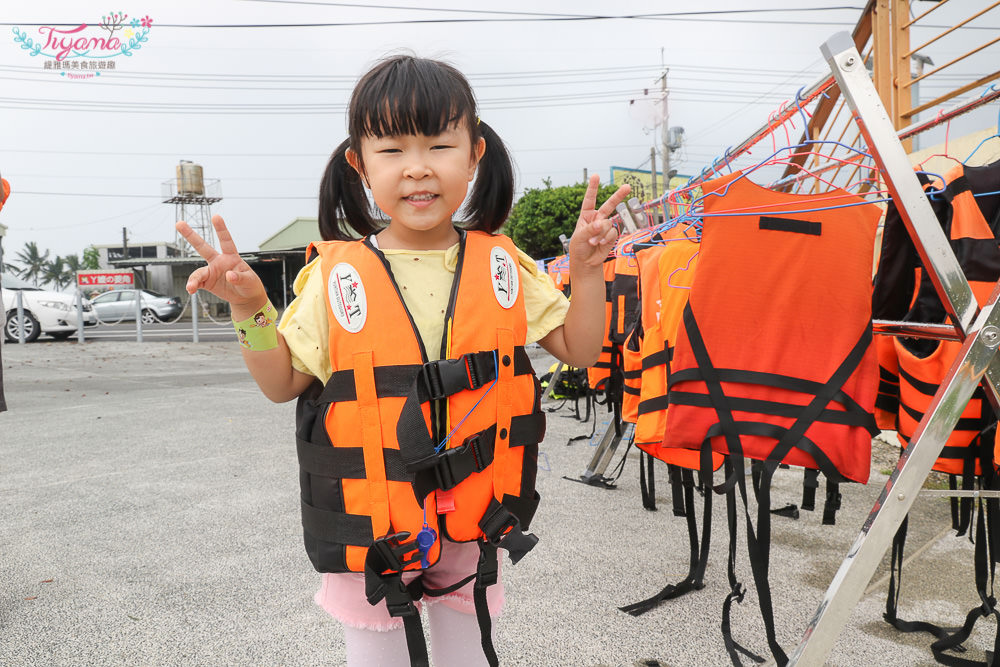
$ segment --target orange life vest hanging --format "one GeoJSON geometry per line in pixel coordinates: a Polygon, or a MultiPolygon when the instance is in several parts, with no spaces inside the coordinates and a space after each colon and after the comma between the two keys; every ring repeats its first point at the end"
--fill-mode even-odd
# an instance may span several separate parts
{"type": "MultiPolygon", "coordinates": [[[[875,230],[881,211],[844,191],[824,195],[822,205],[814,198],[771,191],[754,184],[738,172],[704,185],[704,219],[697,273],[682,318],[669,376],[667,424],[664,446],[700,450],[702,474],[711,485],[708,453],[727,453],[727,479],[722,488],[731,495],[739,488],[747,523],[747,543],[768,645],[779,665],[788,660],[776,638],[768,577],[770,533],[770,485],[773,472],[781,462],[822,470],[829,479],[867,481],[870,464],[870,439],[878,431],[872,418],[877,378],[871,323],[871,275],[875,230]],[[764,461],[755,471],[758,513],[756,530],[750,520],[743,457],[764,461]],[[847,208],[815,210],[846,203],[847,208]]],[[[722,628],[730,656],[736,664],[741,647],[733,640],[729,618],[732,602],[744,596],[735,569],[736,514],[729,511],[730,551],[728,569],[731,591],[723,605],[722,628]]]]}
{"type": "Polygon", "coordinates": [[[303,523],[307,550],[316,569],[325,572],[364,571],[370,547],[385,535],[399,535],[402,566],[408,570],[430,567],[439,559],[440,539],[419,555],[413,538],[425,527],[456,542],[512,540],[514,560],[533,546],[535,537],[524,534],[539,500],[534,490],[538,444],[544,435],[544,414],[539,411],[537,383],[523,346],[527,327],[514,245],[507,237],[464,231],[441,346],[441,360],[430,362],[382,254],[367,240],[316,244],[328,296],[329,346],[333,375],[317,397],[300,403],[297,436],[301,471],[303,523]],[[441,417],[432,418],[432,405],[441,405],[441,417]]]}
{"type": "Polygon", "coordinates": [[[877,375],[871,328],[871,269],[878,208],[843,190],[821,206],[857,205],[821,211],[813,198],[776,192],[760,187],[737,173],[705,185],[705,199],[705,216],[697,275],[684,311],[670,374],[665,447],[699,449],[707,443],[714,451],[820,469],[832,478],[866,482],[869,476],[871,435],[878,432],[872,417],[877,375]],[[775,215],[741,213],[772,210],[775,215]]]}
{"type": "Polygon", "coordinates": [[[659,298],[659,288],[657,282],[657,262],[663,246],[654,243],[650,245],[633,245],[634,257],[638,273],[639,317],[635,321],[623,347],[624,382],[622,415],[625,422],[638,424],[643,366],[643,349],[646,344],[647,327],[654,327],[658,318],[659,298]]]}
{"type": "MultiPolygon", "coordinates": [[[[694,230],[679,225],[663,234],[662,244],[654,262],[641,265],[645,284],[649,284],[649,295],[643,303],[643,324],[650,326],[645,332],[642,354],[642,370],[636,430],[636,446],[665,463],[695,470],[700,468],[698,451],[664,446],[667,418],[667,387],[678,329],[696,271],[701,246],[694,230]]],[[[721,454],[713,453],[713,470],[721,465],[723,458],[721,454]]]]}
{"type": "Polygon", "coordinates": [[[639,267],[634,247],[636,240],[649,239],[650,233],[647,228],[620,238],[615,250],[615,274],[612,285],[611,296],[612,305],[609,332],[609,342],[621,351],[618,357],[622,379],[622,421],[635,424],[637,414],[639,375],[638,351],[629,349],[625,342],[634,332],[639,319],[640,304],[639,281],[639,267]]]}
{"type": "MultiPolygon", "coordinates": [[[[965,166],[959,165],[946,174],[943,197],[949,204],[940,217],[946,233],[980,306],[986,302],[1000,276],[1000,250],[997,239],[983,215],[965,176],[965,166]]],[[[937,341],[915,350],[908,341],[894,338],[894,347],[898,359],[900,401],[898,417],[898,434],[902,445],[907,445],[962,346],[958,341],[937,341]]],[[[982,431],[997,422],[981,388],[976,389],[932,469],[953,474],[983,473],[975,449],[971,446],[982,431]]],[[[928,298],[916,298],[916,304],[926,304],[933,288],[927,280],[920,282],[919,291],[928,298]]],[[[944,311],[937,300],[931,316],[931,321],[940,321],[944,311]]],[[[921,317],[920,312],[907,318],[921,317]]]]}
{"type": "Polygon", "coordinates": [[[603,271],[605,286],[604,338],[597,363],[587,369],[588,384],[593,391],[607,391],[613,360],[613,354],[615,349],[609,338],[612,319],[612,305],[611,292],[614,276],[615,257],[611,254],[603,264],[603,271]]]}
{"type": "Polygon", "coordinates": [[[554,285],[566,296],[570,296],[570,285],[569,262],[568,255],[563,254],[554,258],[546,264],[546,272],[553,281],[554,285]]]}

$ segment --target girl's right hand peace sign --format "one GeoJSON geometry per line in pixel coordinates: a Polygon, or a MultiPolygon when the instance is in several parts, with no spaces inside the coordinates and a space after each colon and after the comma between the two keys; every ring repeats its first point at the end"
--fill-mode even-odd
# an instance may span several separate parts
{"type": "Polygon", "coordinates": [[[267,300],[266,291],[259,277],[239,255],[234,242],[221,216],[215,215],[211,220],[219,241],[220,252],[214,249],[184,221],[176,222],[176,229],[190,244],[195,251],[207,262],[207,266],[196,269],[190,276],[186,284],[186,291],[192,294],[199,289],[204,289],[230,303],[235,320],[245,309],[251,316],[254,310],[260,308],[267,300]]]}

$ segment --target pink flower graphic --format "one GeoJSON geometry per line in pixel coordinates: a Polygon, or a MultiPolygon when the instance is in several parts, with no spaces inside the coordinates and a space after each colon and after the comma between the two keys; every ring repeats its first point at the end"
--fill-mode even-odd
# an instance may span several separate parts
{"type": "Polygon", "coordinates": [[[148,16],[143,17],[140,22],[142,26],[147,29],[151,28],[153,20],[148,16]]]}

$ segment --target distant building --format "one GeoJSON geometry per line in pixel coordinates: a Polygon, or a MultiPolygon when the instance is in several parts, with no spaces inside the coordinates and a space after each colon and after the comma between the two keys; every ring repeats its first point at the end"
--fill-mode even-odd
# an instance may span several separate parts
{"type": "Polygon", "coordinates": [[[265,240],[260,243],[258,252],[242,254],[261,278],[275,306],[282,308],[294,298],[292,287],[295,277],[305,264],[305,254],[308,244],[321,241],[318,225],[318,217],[297,217],[287,225],[265,240]],[[255,261],[248,260],[247,255],[251,255],[255,261]]]}
{"type": "Polygon", "coordinates": [[[151,242],[149,243],[131,243],[126,247],[121,244],[95,245],[98,255],[98,268],[134,268],[138,287],[170,295],[176,294],[173,272],[171,264],[157,263],[146,263],[150,260],[173,258],[182,259],[181,251],[175,244],[168,242],[151,242]]]}
{"type": "MultiPolygon", "coordinates": [[[[187,279],[191,272],[206,263],[200,256],[182,256],[182,250],[173,242],[129,243],[126,251],[122,244],[97,245],[100,268],[132,268],[135,272],[138,286],[172,296],[184,296],[187,279]]],[[[320,241],[317,218],[299,217],[259,244],[259,250],[239,253],[260,277],[272,303],[282,310],[293,298],[292,285],[298,272],[305,264],[305,251],[310,243],[320,241]]],[[[218,314],[223,314],[227,307],[213,296],[202,292],[200,297],[218,314]]]]}

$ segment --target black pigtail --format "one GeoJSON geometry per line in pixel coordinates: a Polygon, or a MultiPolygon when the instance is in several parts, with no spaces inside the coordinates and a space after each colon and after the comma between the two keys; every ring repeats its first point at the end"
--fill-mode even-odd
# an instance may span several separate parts
{"type": "Polygon", "coordinates": [[[485,140],[485,154],[480,162],[472,193],[467,206],[467,217],[473,222],[469,229],[485,231],[492,233],[498,230],[506,220],[511,210],[514,190],[514,179],[512,159],[501,138],[485,122],[478,122],[479,135],[485,140]]]}
{"type": "Polygon", "coordinates": [[[347,161],[346,152],[350,145],[350,140],[346,139],[334,151],[324,172],[320,188],[318,218],[321,237],[325,240],[350,240],[376,232],[380,229],[372,218],[369,205],[360,176],[347,161]]]}

